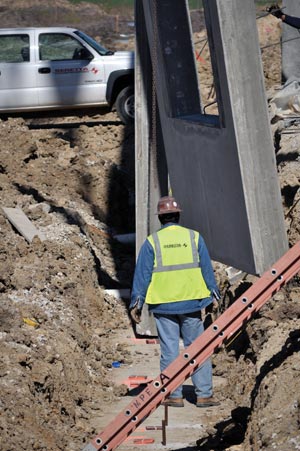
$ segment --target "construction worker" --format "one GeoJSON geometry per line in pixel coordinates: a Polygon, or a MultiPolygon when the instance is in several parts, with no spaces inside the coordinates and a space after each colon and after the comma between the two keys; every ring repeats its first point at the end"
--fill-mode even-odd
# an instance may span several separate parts
{"type": "MultiPolygon", "coordinates": [[[[130,307],[130,313],[133,320],[138,324],[141,320],[141,313],[144,302],[146,302],[155,319],[161,351],[160,362],[161,373],[179,354],[179,341],[181,336],[185,347],[189,346],[204,330],[203,323],[201,319],[201,311],[214,302],[217,306],[217,301],[220,297],[211,262],[204,240],[197,232],[178,225],[181,209],[174,197],[166,196],[159,200],[157,208],[158,217],[161,224],[161,229],[149,236],[142,245],[138,257],[134,275],[130,307]]],[[[192,380],[197,398],[196,407],[204,407],[221,405],[213,398],[212,381],[212,367],[211,360],[209,359],[192,374],[192,380]]],[[[176,407],[184,407],[181,385],[162,403],[166,405],[176,407]]]]}
{"type": "Polygon", "coordinates": [[[282,20],[282,22],[283,22],[290,26],[294,28],[300,29],[300,18],[298,17],[291,16],[284,13],[277,4],[274,4],[267,9],[267,11],[277,18],[282,20]]]}

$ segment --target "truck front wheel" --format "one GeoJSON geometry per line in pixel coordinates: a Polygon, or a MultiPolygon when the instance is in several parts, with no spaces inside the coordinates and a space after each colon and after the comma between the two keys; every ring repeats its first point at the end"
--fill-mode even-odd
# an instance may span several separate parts
{"type": "Polygon", "coordinates": [[[117,112],[121,120],[124,124],[132,124],[134,121],[134,90],[133,86],[128,86],[121,90],[116,99],[116,104],[115,102],[117,112]]]}

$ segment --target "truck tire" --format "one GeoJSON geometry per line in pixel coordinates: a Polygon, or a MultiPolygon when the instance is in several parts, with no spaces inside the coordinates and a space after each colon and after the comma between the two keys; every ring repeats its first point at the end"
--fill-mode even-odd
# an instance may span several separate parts
{"type": "Polygon", "coordinates": [[[117,112],[121,120],[124,124],[133,124],[134,120],[134,90],[133,86],[128,86],[121,90],[116,99],[115,103],[117,112]]]}

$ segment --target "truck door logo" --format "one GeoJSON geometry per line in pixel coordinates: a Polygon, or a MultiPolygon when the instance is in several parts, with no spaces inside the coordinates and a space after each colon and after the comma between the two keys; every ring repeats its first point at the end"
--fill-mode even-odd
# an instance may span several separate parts
{"type": "Polygon", "coordinates": [[[87,72],[89,71],[87,67],[78,68],[78,67],[76,68],[58,68],[53,71],[57,74],[75,73],[83,72],[87,72]]]}

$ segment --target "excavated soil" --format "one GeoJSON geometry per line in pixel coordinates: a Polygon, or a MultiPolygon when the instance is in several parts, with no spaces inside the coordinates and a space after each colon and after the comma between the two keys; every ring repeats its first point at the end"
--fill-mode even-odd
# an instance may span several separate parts
{"type": "MultiPolygon", "coordinates": [[[[115,385],[111,379],[112,362],[118,361],[125,365],[134,363],[134,357],[118,338],[132,327],[125,305],[106,291],[110,288],[130,288],[135,261],[134,248],[116,241],[115,235],[134,232],[134,129],[122,125],[115,114],[99,111],[92,115],[10,117],[0,119],[0,190],[2,207],[20,208],[46,239],[41,241],[37,236],[30,244],[13,226],[0,209],[0,336],[1,344],[0,385],[1,389],[0,451],[73,451],[81,449],[96,432],[91,425],[94,418],[105,414],[115,400],[126,393],[127,387],[115,385]]],[[[296,277],[269,301],[234,340],[214,355],[214,375],[227,377],[228,383],[219,394],[235,403],[229,419],[220,419],[205,437],[199,437],[198,448],[204,450],[300,450],[300,277],[296,277]]],[[[74,25],[100,39],[109,48],[134,48],[133,39],[122,44],[116,40],[117,32],[127,33],[130,15],[119,17],[116,31],[116,14],[106,13],[95,5],[84,3],[74,7],[65,0],[57,0],[44,6],[37,0],[12,2],[1,0],[0,10],[1,26],[35,25],[74,25]]],[[[272,124],[277,165],[288,236],[291,245],[300,240],[300,160],[299,156],[300,136],[297,122],[286,129],[280,120],[272,124]]],[[[280,85],[280,45],[268,46],[280,39],[280,25],[275,18],[268,16],[257,21],[261,46],[266,88],[269,99],[280,85]]],[[[216,273],[222,292],[221,311],[230,305],[257,278],[246,274],[242,279],[230,285],[224,265],[214,263],[216,273]]],[[[197,61],[207,103],[212,99],[212,80],[207,60],[208,56],[206,47],[197,61]]],[[[196,43],[204,37],[202,14],[194,14],[193,21],[196,43]]]]}

